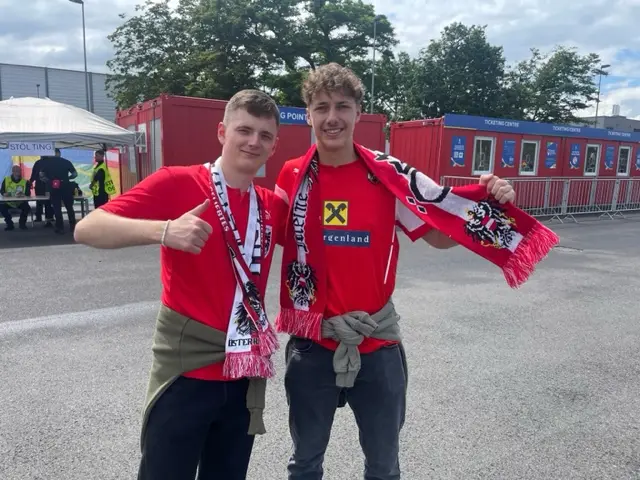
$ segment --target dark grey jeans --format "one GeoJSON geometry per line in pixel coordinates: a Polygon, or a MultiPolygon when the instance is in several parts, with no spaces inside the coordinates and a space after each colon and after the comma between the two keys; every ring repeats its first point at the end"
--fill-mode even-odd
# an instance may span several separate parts
{"type": "Polygon", "coordinates": [[[323,460],[330,436],[334,415],[343,398],[353,411],[359,430],[360,443],[365,457],[364,480],[400,480],[399,451],[399,436],[405,417],[407,374],[405,357],[401,347],[397,345],[383,348],[373,353],[361,355],[361,369],[352,388],[342,389],[336,386],[336,378],[333,368],[333,352],[310,340],[291,337],[286,348],[286,363],[285,386],[289,408],[289,425],[294,448],[288,467],[288,480],[321,480],[323,476],[323,460]]]}

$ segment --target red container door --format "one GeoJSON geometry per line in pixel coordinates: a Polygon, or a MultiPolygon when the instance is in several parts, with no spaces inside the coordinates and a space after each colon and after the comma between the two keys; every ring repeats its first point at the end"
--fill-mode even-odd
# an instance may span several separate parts
{"type": "Polygon", "coordinates": [[[277,148],[273,155],[267,162],[256,178],[255,183],[266,188],[270,189],[274,188],[279,174],[285,162],[292,159],[303,155],[307,152],[311,145],[311,127],[307,125],[282,125],[280,128],[277,148]]]}

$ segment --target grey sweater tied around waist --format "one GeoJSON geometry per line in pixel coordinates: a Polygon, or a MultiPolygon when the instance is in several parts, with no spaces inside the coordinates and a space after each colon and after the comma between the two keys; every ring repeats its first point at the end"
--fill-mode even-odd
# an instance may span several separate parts
{"type": "Polygon", "coordinates": [[[333,357],[333,364],[336,375],[336,383],[338,387],[352,388],[361,366],[361,360],[358,346],[366,337],[401,342],[400,328],[398,322],[400,318],[395,310],[394,303],[390,300],[380,311],[371,315],[362,311],[355,311],[325,319],[322,323],[322,337],[332,339],[340,343],[333,357]]]}

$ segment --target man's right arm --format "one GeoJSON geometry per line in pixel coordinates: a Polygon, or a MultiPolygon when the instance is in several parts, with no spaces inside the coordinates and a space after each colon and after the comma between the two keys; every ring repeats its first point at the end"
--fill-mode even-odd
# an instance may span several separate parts
{"type": "Polygon", "coordinates": [[[96,248],[107,249],[113,249],[134,246],[157,244],[161,243],[166,221],[136,219],[119,216],[100,209],[96,209],[78,223],[74,231],[74,238],[77,243],[85,244],[96,248]]]}
{"type": "Polygon", "coordinates": [[[169,169],[162,168],[138,184],[132,189],[92,212],[78,223],[74,231],[74,238],[76,242],[103,249],[112,249],[164,243],[167,247],[196,254],[200,252],[211,232],[211,226],[199,217],[209,207],[209,200],[184,213],[175,208],[175,204],[169,200],[181,188],[169,169]]]}
{"type": "Polygon", "coordinates": [[[69,179],[74,179],[76,178],[78,174],[76,169],[72,162],[68,160],[67,159],[68,165],[69,179]]]}
{"type": "Polygon", "coordinates": [[[4,195],[6,191],[5,186],[5,181],[3,178],[0,188],[0,195],[4,195]]]}

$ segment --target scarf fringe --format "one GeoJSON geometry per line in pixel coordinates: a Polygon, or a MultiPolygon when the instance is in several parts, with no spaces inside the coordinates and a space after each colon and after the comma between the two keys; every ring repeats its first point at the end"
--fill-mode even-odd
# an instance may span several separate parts
{"type": "Polygon", "coordinates": [[[281,308],[275,320],[275,327],[277,332],[286,333],[295,336],[311,339],[317,341],[321,340],[321,329],[323,318],[323,313],[298,310],[289,308],[281,308]]]}
{"type": "Polygon", "coordinates": [[[273,328],[269,325],[265,331],[261,333],[259,337],[260,341],[259,343],[260,355],[264,357],[269,357],[279,349],[279,342],[276,334],[273,328]]]}
{"type": "Polygon", "coordinates": [[[247,352],[235,353],[231,352],[226,354],[226,356],[223,367],[223,375],[230,378],[235,379],[249,377],[272,378],[275,374],[275,368],[270,358],[262,356],[253,352],[247,352]]]}
{"type": "Polygon", "coordinates": [[[559,238],[552,230],[540,223],[536,223],[522,240],[503,268],[503,272],[508,285],[512,288],[518,288],[524,283],[535,270],[536,264],[546,257],[551,250],[559,243],[559,238]]]}

